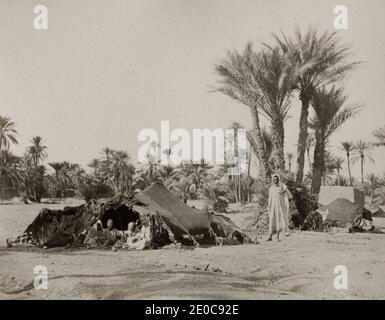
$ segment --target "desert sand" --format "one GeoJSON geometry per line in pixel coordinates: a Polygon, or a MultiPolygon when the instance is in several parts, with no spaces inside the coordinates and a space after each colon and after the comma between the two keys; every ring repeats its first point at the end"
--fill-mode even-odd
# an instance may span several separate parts
{"type": "MultiPolygon", "coordinates": [[[[39,204],[27,205],[14,203],[0,204],[0,299],[385,299],[385,234],[350,234],[342,232],[324,233],[296,231],[281,241],[265,242],[266,236],[261,236],[259,244],[236,245],[219,247],[215,246],[194,248],[184,247],[180,252],[175,248],[171,247],[163,249],[142,251],[122,251],[114,252],[104,249],[93,250],[56,248],[45,250],[38,248],[5,248],[5,239],[21,232],[32,220],[42,207],[61,208],[65,205],[76,204],[72,201],[55,204],[39,204]],[[33,285],[35,265],[45,265],[48,271],[48,290],[36,290],[33,285]],[[348,290],[336,290],[333,285],[335,275],[333,271],[336,265],[345,265],[348,271],[348,290]]],[[[385,218],[375,218],[375,226],[385,229],[385,218]]],[[[230,215],[237,224],[242,218],[242,214],[230,215]]]]}

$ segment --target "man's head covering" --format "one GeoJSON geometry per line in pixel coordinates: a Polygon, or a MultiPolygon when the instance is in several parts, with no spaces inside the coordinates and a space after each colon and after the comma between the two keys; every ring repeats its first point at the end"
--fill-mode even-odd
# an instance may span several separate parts
{"type": "Polygon", "coordinates": [[[280,178],[279,174],[275,173],[273,174],[272,175],[272,179],[276,177],[279,179],[280,179],[280,178]]]}

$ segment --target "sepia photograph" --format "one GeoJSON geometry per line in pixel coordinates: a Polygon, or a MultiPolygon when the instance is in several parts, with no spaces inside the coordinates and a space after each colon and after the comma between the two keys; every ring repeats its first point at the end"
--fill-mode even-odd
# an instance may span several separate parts
{"type": "Polygon", "coordinates": [[[181,318],[214,315],[218,318],[243,314],[241,300],[385,300],[385,2],[381,0],[138,0],[0,0],[0,300],[141,300],[140,314],[149,317],[181,318]],[[190,300],[187,308],[175,301],[190,300]]]}

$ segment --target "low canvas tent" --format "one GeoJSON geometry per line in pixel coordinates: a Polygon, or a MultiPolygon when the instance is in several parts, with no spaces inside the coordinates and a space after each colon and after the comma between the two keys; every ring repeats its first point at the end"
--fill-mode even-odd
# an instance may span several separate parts
{"type": "Polygon", "coordinates": [[[338,198],[327,205],[320,207],[324,210],[327,210],[326,220],[338,223],[342,225],[346,225],[352,223],[354,213],[360,208],[360,206],[351,202],[351,201],[342,198],[338,198]]]}
{"type": "Polygon", "coordinates": [[[62,246],[76,242],[81,242],[88,230],[100,219],[105,228],[108,219],[113,218],[115,228],[126,231],[128,223],[139,219],[142,224],[150,227],[151,240],[150,247],[157,248],[175,241],[187,244],[192,244],[198,242],[214,243],[217,237],[235,238],[242,243],[246,236],[232,223],[224,217],[197,210],[188,206],[173,196],[161,183],[156,182],[130,199],[126,198],[117,198],[97,200],[92,200],[84,205],[73,207],[67,207],[62,210],[55,210],[43,209],[28,227],[23,234],[16,239],[16,243],[31,243],[36,245],[49,247],[62,246]]]}
{"type": "Polygon", "coordinates": [[[135,198],[141,206],[145,206],[147,210],[157,213],[167,225],[175,235],[184,234],[196,236],[194,235],[208,234],[210,231],[210,221],[208,215],[203,212],[188,206],[184,203],[173,196],[164,185],[159,182],[156,182],[142,192],[136,195],[135,198]]]}
{"type": "Polygon", "coordinates": [[[321,208],[327,212],[326,219],[336,225],[341,226],[348,226],[354,228],[351,230],[358,230],[362,228],[361,224],[362,220],[366,220],[371,223],[372,219],[372,215],[370,211],[363,206],[353,203],[346,199],[339,198],[325,206],[321,208]]]}

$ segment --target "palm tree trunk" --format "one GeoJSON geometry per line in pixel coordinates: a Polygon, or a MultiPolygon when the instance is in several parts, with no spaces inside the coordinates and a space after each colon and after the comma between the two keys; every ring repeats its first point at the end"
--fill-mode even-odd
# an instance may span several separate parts
{"type": "Polygon", "coordinates": [[[232,178],[234,190],[235,198],[236,203],[239,203],[239,201],[237,189],[236,175],[234,175],[234,168],[233,166],[232,171],[233,175],[232,178]]]}
{"type": "Polygon", "coordinates": [[[307,155],[308,161],[309,171],[313,170],[312,169],[312,165],[310,155],[310,148],[307,148],[307,155]]]}
{"type": "Polygon", "coordinates": [[[365,157],[361,156],[361,183],[364,183],[364,172],[363,174],[364,166],[364,158],[365,157]]]}
{"type": "Polygon", "coordinates": [[[279,123],[278,125],[274,125],[272,126],[273,138],[275,153],[277,157],[278,168],[276,168],[282,172],[286,171],[285,170],[285,166],[284,145],[284,130],[283,123],[279,123]]]}
{"type": "Polygon", "coordinates": [[[247,171],[247,202],[250,202],[250,175],[251,159],[251,147],[250,150],[248,154],[248,158],[247,171]]]}
{"type": "Polygon", "coordinates": [[[341,170],[337,169],[337,181],[339,187],[340,185],[340,171],[341,170]]]}
{"type": "Polygon", "coordinates": [[[260,173],[263,180],[267,181],[269,176],[271,172],[268,164],[268,160],[266,158],[266,153],[265,146],[263,140],[260,126],[259,121],[259,116],[258,111],[256,106],[250,108],[252,117],[252,134],[247,136],[249,136],[249,140],[259,160],[260,169],[260,173]]]}
{"type": "Polygon", "coordinates": [[[224,146],[224,165],[227,165],[227,154],[226,147],[227,149],[226,137],[226,133],[225,131],[224,143],[223,148],[224,146]]]}
{"type": "Polygon", "coordinates": [[[238,150],[238,128],[234,128],[234,156],[237,157],[238,157],[238,153],[239,155],[238,150]]]}
{"type": "Polygon", "coordinates": [[[308,125],[308,118],[310,99],[306,96],[301,95],[301,99],[302,103],[300,119],[299,124],[299,133],[297,151],[297,167],[296,182],[298,185],[302,184],[304,172],[304,167],[307,135],[308,125]]]}
{"type": "Polygon", "coordinates": [[[235,184],[235,191],[237,195],[237,202],[241,202],[242,201],[241,197],[240,186],[239,165],[239,161],[238,158],[239,154],[238,147],[238,128],[234,128],[234,155],[236,159],[235,176],[234,182],[235,184]]]}
{"type": "Polygon", "coordinates": [[[350,186],[352,186],[352,179],[350,165],[350,154],[347,150],[347,163],[348,167],[349,181],[350,186]]]}
{"type": "Polygon", "coordinates": [[[240,173],[239,171],[239,167],[238,169],[237,167],[238,171],[237,173],[238,173],[237,177],[238,181],[238,197],[240,200],[241,203],[243,201],[242,196],[241,181],[241,177],[239,173],[240,173]]]}
{"type": "Polygon", "coordinates": [[[312,192],[318,194],[320,190],[322,179],[324,175],[324,156],[325,158],[324,151],[324,147],[322,142],[317,137],[316,142],[316,144],[314,150],[313,168],[312,183],[312,192]]]}

